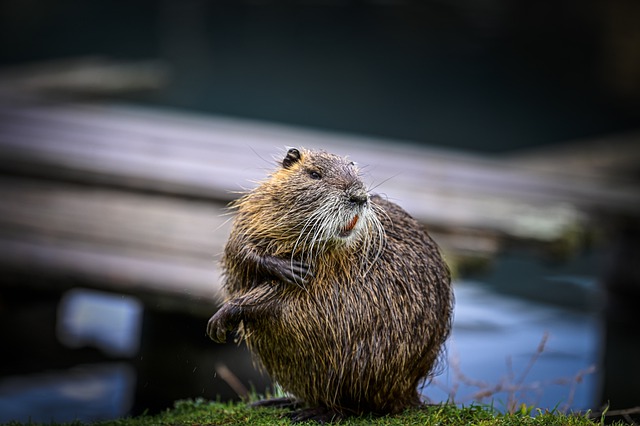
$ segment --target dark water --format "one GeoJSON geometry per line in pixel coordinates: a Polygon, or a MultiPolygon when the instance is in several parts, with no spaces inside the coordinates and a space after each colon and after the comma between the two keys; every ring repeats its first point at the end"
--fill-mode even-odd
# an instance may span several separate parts
{"type": "Polygon", "coordinates": [[[0,37],[11,42],[0,45],[0,66],[99,55],[125,61],[156,59],[170,70],[166,87],[151,93],[128,93],[128,100],[156,105],[383,137],[484,152],[499,152],[550,144],[637,128],[635,105],[616,98],[611,88],[617,86],[604,66],[609,40],[603,37],[600,2],[591,0],[577,14],[571,1],[537,4],[525,2],[487,3],[480,7],[472,3],[431,1],[413,2],[335,2],[169,1],[112,2],[107,0],[71,1],[60,4],[39,0],[7,3],[0,15],[0,37]]]}
{"type": "MultiPolygon", "coordinates": [[[[214,345],[204,334],[206,318],[157,312],[140,304],[135,298],[103,293],[79,288],[66,293],[60,300],[43,300],[38,307],[15,307],[9,317],[4,310],[3,323],[21,327],[21,338],[6,333],[2,336],[5,365],[13,362],[14,369],[5,369],[0,380],[0,421],[56,421],[109,419],[142,412],[155,412],[172,405],[175,399],[196,397],[230,399],[236,394],[218,374],[223,364],[245,384],[261,392],[268,383],[265,377],[255,373],[245,348],[232,345],[214,345]],[[48,325],[45,330],[32,324],[45,320],[48,325]],[[12,347],[22,355],[6,358],[12,347]]],[[[453,333],[448,344],[448,362],[441,373],[423,393],[432,401],[445,401],[453,395],[457,402],[468,403],[474,400],[493,404],[503,410],[514,396],[517,401],[545,408],[587,409],[600,405],[603,342],[600,310],[597,255],[586,254],[562,265],[545,264],[535,257],[515,253],[500,257],[491,271],[481,279],[460,278],[455,284],[457,303],[453,333]],[[542,302],[522,297],[528,293],[562,294],[568,290],[575,292],[580,306],[563,306],[562,300],[542,302]],[[480,390],[491,388],[500,383],[516,385],[515,389],[490,392],[486,398],[473,397],[480,390]],[[530,364],[544,335],[549,339],[536,361],[530,364]],[[581,372],[586,372],[580,384],[574,378],[581,372]],[[484,381],[486,388],[474,386],[484,381]],[[508,295],[503,288],[513,289],[508,295]]]]}

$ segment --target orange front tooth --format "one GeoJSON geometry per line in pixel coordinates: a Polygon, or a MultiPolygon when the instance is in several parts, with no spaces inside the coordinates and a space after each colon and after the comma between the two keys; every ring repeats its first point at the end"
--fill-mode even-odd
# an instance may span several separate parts
{"type": "Polygon", "coordinates": [[[351,222],[348,225],[346,229],[347,231],[351,231],[356,225],[359,219],[359,216],[357,215],[355,215],[351,222]]]}

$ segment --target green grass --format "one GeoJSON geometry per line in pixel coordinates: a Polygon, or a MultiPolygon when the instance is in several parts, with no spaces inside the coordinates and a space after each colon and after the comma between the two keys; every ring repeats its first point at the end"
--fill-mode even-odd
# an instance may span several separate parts
{"type": "MultiPolygon", "coordinates": [[[[487,405],[472,405],[461,408],[450,405],[435,405],[410,410],[398,415],[379,417],[350,418],[342,421],[340,425],[350,426],[363,425],[420,425],[459,426],[468,425],[491,426],[527,425],[552,426],[591,426],[602,423],[593,421],[584,416],[534,410],[525,406],[515,414],[503,414],[487,405]]],[[[258,409],[251,408],[242,403],[224,403],[199,400],[176,401],[174,408],[157,415],[122,419],[105,422],[93,423],[97,426],[154,426],[169,425],[173,426],[186,425],[192,426],[201,425],[287,425],[291,424],[284,410],[262,408],[258,409]]],[[[68,426],[79,426],[83,423],[76,422],[64,424],[68,426]]],[[[25,425],[20,423],[7,423],[12,426],[25,425]]],[[[314,421],[301,424],[318,425],[314,421]]]]}

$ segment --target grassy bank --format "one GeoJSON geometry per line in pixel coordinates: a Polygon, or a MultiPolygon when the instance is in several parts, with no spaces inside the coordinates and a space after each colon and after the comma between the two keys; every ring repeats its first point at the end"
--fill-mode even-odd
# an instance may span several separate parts
{"type": "MultiPolygon", "coordinates": [[[[399,415],[374,418],[368,417],[343,420],[340,424],[349,426],[362,425],[450,425],[454,426],[465,425],[499,426],[516,425],[563,426],[591,426],[602,423],[593,421],[582,415],[574,415],[533,410],[525,407],[515,414],[503,414],[489,406],[477,405],[461,408],[449,405],[437,405],[411,410],[399,415]]],[[[143,416],[93,424],[103,426],[144,426],[169,425],[173,426],[186,425],[192,426],[197,425],[287,425],[292,424],[286,416],[286,411],[274,409],[253,409],[244,404],[222,403],[199,400],[177,401],[174,408],[153,416],[143,416]]],[[[81,422],[65,424],[69,426],[81,426],[81,422]]],[[[7,423],[12,426],[24,425],[20,423],[7,423]]]]}

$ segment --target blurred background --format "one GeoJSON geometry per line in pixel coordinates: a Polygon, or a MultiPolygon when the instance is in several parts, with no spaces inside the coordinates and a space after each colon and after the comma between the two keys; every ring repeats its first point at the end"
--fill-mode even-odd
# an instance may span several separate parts
{"type": "Polygon", "coordinates": [[[568,410],[620,410],[640,406],[640,323],[636,317],[640,285],[640,2],[628,0],[510,2],[502,0],[402,1],[91,1],[0,0],[0,356],[0,421],[90,421],[163,410],[179,398],[237,399],[251,389],[262,394],[271,382],[256,371],[244,346],[214,344],[205,336],[206,321],[221,301],[219,257],[230,228],[225,205],[273,168],[288,146],[319,148],[349,156],[364,168],[366,182],[421,220],[441,246],[455,274],[456,319],[441,374],[422,392],[430,401],[487,402],[506,411],[518,403],[568,410]]]}

